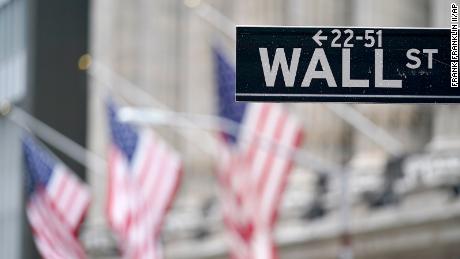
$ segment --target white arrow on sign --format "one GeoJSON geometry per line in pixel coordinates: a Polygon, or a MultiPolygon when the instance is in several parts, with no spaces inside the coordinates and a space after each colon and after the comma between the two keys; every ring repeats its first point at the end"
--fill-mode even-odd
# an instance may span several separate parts
{"type": "Polygon", "coordinates": [[[322,42],[320,41],[324,40],[327,40],[327,36],[321,36],[322,30],[320,30],[311,38],[320,46],[322,46],[322,42]]]}

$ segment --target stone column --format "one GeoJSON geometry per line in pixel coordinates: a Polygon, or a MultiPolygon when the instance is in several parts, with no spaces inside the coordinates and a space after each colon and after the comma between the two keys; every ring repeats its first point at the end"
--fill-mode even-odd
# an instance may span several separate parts
{"type": "MultiPolygon", "coordinates": [[[[457,115],[460,114],[460,107],[457,103],[453,105],[437,105],[434,107],[433,128],[432,139],[428,146],[429,149],[435,151],[439,151],[451,149],[460,149],[460,117],[457,115]]],[[[459,4],[459,0],[431,0],[431,26],[436,27],[441,27],[450,28],[450,4],[453,2],[459,4]]]]}
{"type": "MultiPolygon", "coordinates": [[[[295,0],[283,1],[247,1],[241,0],[235,2],[235,10],[234,17],[238,24],[284,25],[307,26],[327,26],[348,24],[349,1],[316,0],[308,1],[295,0]]],[[[321,104],[313,104],[301,103],[303,104],[288,105],[295,114],[297,114],[304,123],[306,131],[306,138],[304,142],[306,148],[327,160],[331,159],[338,163],[348,159],[348,155],[346,151],[347,147],[348,126],[321,104]]]]}
{"type": "MultiPolygon", "coordinates": [[[[182,6],[184,2],[180,0],[162,0],[158,1],[142,0],[138,1],[110,0],[92,1],[92,22],[91,53],[94,59],[108,67],[114,72],[124,77],[173,110],[198,113],[211,113],[213,109],[214,83],[210,80],[213,74],[208,37],[203,37],[210,26],[192,14],[182,6]]],[[[91,150],[104,157],[109,139],[104,101],[107,94],[107,86],[111,87],[112,94],[132,105],[162,108],[155,105],[146,96],[126,95],[126,91],[120,91],[124,83],[102,76],[103,82],[93,77],[89,78],[91,86],[88,131],[89,136],[88,145],[91,150]]],[[[107,257],[116,245],[111,239],[104,212],[106,193],[107,172],[104,168],[101,172],[88,174],[95,200],[90,211],[88,242],[94,253],[105,253],[107,257]],[[105,251],[100,251],[102,241],[107,246],[105,251]]],[[[202,138],[202,132],[191,132],[189,138],[195,140],[194,144],[177,135],[175,129],[168,127],[152,127],[155,131],[178,149],[185,162],[185,175],[184,184],[189,183],[191,178],[198,175],[210,175],[210,157],[203,154],[196,145],[202,138]]],[[[201,190],[209,192],[209,188],[196,188],[193,194],[201,190]]],[[[181,193],[183,193],[187,185],[181,185],[181,193]]],[[[194,195],[180,195],[179,200],[186,196],[190,197],[194,195]]]]}
{"type": "MultiPolygon", "coordinates": [[[[331,160],[337,163],[342,163],[350,158],[350,154],[349,150],[350,146],[349,138],[351,131],[350,126],[331,112],[324,104],[315,103],[311,104],[307,103],[289,105],[304,123],[306,131],[306,137],[304,142],[305,148],[327,160],[331,160]]],[[[341,26],[349,24],[349,1],[316,0],[308,1],[291,0],[286,2],[287,6],[284,16],[285,15],[288,25],[305,26],[341,26]]]]}
{"type": "MultiPolygon", "coordinates": [[[[386,104],[378,105],[360,105],[354,106],[360,111],[378,125],[384,129],[398,140],[406,151],[411,151],[420,149],[426,144],[430,130],[430,126],[429,121],[431,116],[429,106],[407,105],[390,105],[386,104]]],[[[416,0],[403,1],[391,0],[384,1],[368,0],[354,0],[352,10],[353,10],[352,23],[356,26],[397,26],[401,27],[424,26],[428,26],[428,2],[416,0]]],[[[367,161],[376,161],[377,164],[382,164],[386,159],[388,153],[384,152],[384,148],[376,145],[367,138],[357,131],[354,136],[356,164],[367,161]]]]}
{"type": "MultiPolygon", "coordinates": [[[[91,190],[92,196],[92,200],[86,221],[86,226],[83,232],[83,242],[89,254],[94,258],[115,258],[116,254],[116,244],[109,229],[105,216],[106,189],[108,178],[106,168],[101,168],[97,171],[87,171],[87,177],[91,190]]],[[[114,38],[115,30],[115,19],[114,14],[117,7],[116,1],[106,0],[91,1],[90,24],[90,51],[93,61],[101,63],[109,67],[113,65],[113,46],[116,39],[114,38]]],[[[108,143],[105,100],[109,97],[107,87],[113,87],[116,82],[106,82],[90,74],[88,77],[88,113],[87,148],[105,160],[108,143]]]]}

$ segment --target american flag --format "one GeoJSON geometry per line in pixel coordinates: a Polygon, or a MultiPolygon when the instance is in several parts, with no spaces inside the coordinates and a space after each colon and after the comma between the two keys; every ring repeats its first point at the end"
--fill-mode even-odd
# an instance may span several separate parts
{"type": "Polygon", "coordinates": [[[162,253],[159,244],[161,227],[178,188],[182,173],[182,165],[179,155],[161,139],[149,130],[138,130],[131,125],[119,121],[117,115],[117,108],[113,101],[108,102],[108,112],[112,141],[109,152],[109,173],[108,204],[107,213],[110,224],[120,240],[122,250],[126,258],[162,258],[162,253]]]}
{"type": "MultiPolygon", "coordinates": [[[[229,245],[230,245],[230,256],[233,258],[243,258],[249,252],[249,238],[251,230],[248,218],[242,217],[243,199],[238,189],[242,187],[241,180],[243,165],[242,161],[236,150],[237,135],[232,135],[222,131],[221,145],[220,146],[221,162],[218,169],[218,176],[221,187],[222,186],[220,194],[223,206],[222,210],[224,222],[226,226],[229,245]]],[[[236,77],[234,68],[228,58],[220,47],[214,46],[213,51],[217,87],[218,105],[218,115],[223,118],[233,121],[238,124],[242,121],[246,108],[246,103],[236,103],[234,96],[236,77]]]]}
{"type": "Polygon", "coordinates": [[[38,249],[43,258],[54,258],[58,259],[65,258],[86,258],[84,250],[77,238],[78,231],[89,205],[90,199],[89,188],[83,183],[67,168],[42,147],[30,136],[24,136],[23,141],[23,150],[27,172],[27,204],[26,211],[34,235],[34,239],[38,249]]]}
{"type": "MultiPolygon", "coordinates": [[[[232,258],[277,258],[276,248],[272,239],[272,232],[277,216],[277,212],[292,165],[293,151],[299,147],[302,134],[302,128],[300,122],[279,104],[250,104],[243,109],[228,108],[240,104],[234,102],[235,77],[229,77],[228,74],[235,73],[223,54],[215,50],[218,80],[219,96],[219,105],[227,107],[218,109],[239,113],[230,115],[220,112],[221,116],[234,120],[233,118],[242,118],[237,147],[232,147],[230,142],[227,146],[227,152],[223,152],[222,160],[219,170],[219,178],[224,190],[222,194],[224,206],[223,211],[225,224],[229,230],[231,253],[232,258]],[[232,82],[221,77],[233,78],[232,82]],[[228,98],[228,94],[232,96],[232,99],[228,98]],[[224,68],[227,71],[219,71],[224,68]]],[[[222,149],[226,149],[224,144],[222,149]]]]}
{"type": "Polygon", "coordinates": [[[276,250],[271,246],[272,239],[266,234],[271,232],[276,221],[281,198],[287,183],[288,176],[293,164],[293,153],[300,145],[302,137],[302,126],[295,116],[291,115],[280,104],[252,104],[246,113],[243,123],[244,127],[240,134],[240,152],[245,161],[247,187],[242,190],[248,196],[249,202],[245,203],[244,213],[249,217],[254,229],[252,248],[253,258],[276,258],[276,250]]]}
{"type": "MultiPolygon", "coordinates": [[[[215,70],[217,85],[217,92],[219,100],[218,107],[218,113],[220,117],[230,120],[237,123],[241,123],[246,109],[246,104],[241,102],[236,103],[234,94],[236,85],[235,84],[236,80],[235,69],[226,56],[220,48],[215,45],[213,49],[214,56],[215,70]]],[[[236,141],[236,136],[225,133],[221,133],[225,141],[230,144],[234,144],[236,141]]]]}

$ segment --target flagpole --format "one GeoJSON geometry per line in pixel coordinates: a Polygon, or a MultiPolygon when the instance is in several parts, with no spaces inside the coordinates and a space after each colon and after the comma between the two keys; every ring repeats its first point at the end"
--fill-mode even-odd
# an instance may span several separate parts
{"type": "Polygon", "coordinates": [[[342,104],[327,104],[327,108],[345,121],[351,125],[357,125],[361,133],[362,133],[377,144],[382,147],[390,154],[394,156],[402,155],[403,151],[403,148],[401,143],[395,138],[385,130],[374,123],[360,112],[354,108],[350,105],[342,104]]]}
{"type": "Polygon", "coordinates": [[[88,169],[101,174],[105,171],[106,165],[105,160],[96,154],[86,149],[82,146],[34,117],[22,109],[16,106],[11,106],[10,111],[4,114],[5,117],[22,129],[33,132],[33,134],[38,136],[49,144],[65,154],[88,169]]]}
{"type": "Polygon", "coordinates": [[[236,37],[235,22],[223,14],[218,10],[210,5],[199,0],[195,0],[193,1],[186,1],[184,2],[187,7],[193,10],[195,14],[207,22],[215,28],[220,31],[226,36],[230,38],[231,40],[236,41],[236,37]]]}
{"type": "MultiPolygon", "coordinates": [[[[129,100],[136,100],[137,103],[149,104],[162,109],[165,111],[174,112],[169,106],[153,96],[151,94],[129,80],[115,72],[108,67],[96,60],[93,60],[86,73],[99,83],[100,87],[111,90],[118,90],[111,92],[115,92],[129,100]],[[112,85],[107,82],[116,81],[116,84],[112,85]]],[[[173,128],[178,134],[180,136],[194,144],[198,150],[216,159],[218,155],[213,141],[213,137],[208,135],[205,141],[209,144],[207,145],[203,145],[202,139],[198,140],[189,136],[189,132],[185,132],[179,128],[173,128]]],[[[178,116],[176,119],[181,121],[181,123],[187,124],[193,126],[194,122],[178,116]]],[[[97,87],[97,83],[93,85],[97,87]]]]}
{"type": "MultiPolygon", "coordinates": [[[[108,82],[114,81],[118,83],[116,84],[122,92],[138,102],[148,103],[161,109],[152,109],[158,112],[157,114],[149,114],[144,112],[140,116],[136,116],[132,111],[126,110],[130,116],[134,116],[129,122],[146,123],[148,118],[153,119],[152,124],[162,124],[160,122],[174,126],[173,129],[183,137],[191,142],[196,146],[213,157],[218,159],[219,155],[212,147],[218,144],[215,136],[209,134],[207,139],[208,145],[203,145],[202,139],[190,138],[187,131],[182,130],[179,128],[209,129],[213,128],[216,132],[216,124],[221,128],[217,129],[225,131],[230,134],[235,135],[240,126],[236,123],[216,116],[196,114],[191,114],[175,112],[165,104],[140,87],[112,70],[98,61],[93,61],[88,71],[89,75],[106,86],[108,82]],[[206,120],[206,125],[195,123],[199,117],[202,122],[206,120]]],[[[292,153],[296,162],[308,168],[312,168],[320,171],[333,172],[341,171],[341,166],[335,165],[329,161],[326,162],[305,150],[284,150],[292,153]]]]}
{"type": "MultiPolygon", "coordinates": [[[[204,130],[218,132],[224,132],[229,135],[237,137],[238,133],[243,126],[233,121],[218,116],[167,111],[153,108],[143,108],[125,107],[120,109],[119,113],[119,117],[121,121],[138,124],[161,125],[166,125],[176,127],[180,127],[204,130]],[[185,118],[195,123],[184,123],[176,118],[185,118]]],[[[259,134],[256,134],[258,138],[262,140],[261,148],[270,149],[272,144],[277,145],[283,152],[279,155],[284,155],[292,157],[296,164],[316,170],[318,172],[338,172],[342,171],[342,167],[331,162],[327,162],[304,149],[292,149],[266,138],[259,134]]],[[[239,139],[245,145],[249,144],[249,140],[239,139]]]]}
{"type": "MultiPolygon", "coordinates": [[[[2,109],[2,116],[8,119],[21,128],[30,131],[66,155],[90,170],[100,174],[104,172],[106,168],[106,163],[105,159],[93,152],[85,148],[56,130],[37,119],[18,106],[4,105],[10,107],[2,109]]],[[[163,113],[162,118],[166,115],[174,119],[169,121],[170,125],[188,128],[193,127],[193,128],[206,129],[210,131],[218,131],[222,130],[229,134],[235,135],[240,126],[236,123],[217,116],[197,114],[180,113],[165,109],[154,111],[163,113]],[[202,120],[199,124],[194,122],[202,120]]],[[[321,171],[332,172],[340,171],[341,167],[324,161],[305,150],[300,149],[296,150],[286,150],[286,152],[293,152],[296,162],[301,165],[321,171]]],[[[158,106],[168,107],[152,97],[151,101],[158,106]]],[[[139,87],[131,85],[131,89],[135,91],[139,90],[139,87]]],[[[149,94],[142,93],[143,98],[147,98],[151,97],[149,94]]],[[[217,154],[209,149],[206,152],[212,155],[217,154]]],[[[203,148],[202,142],[199,146],[203,148]]],[[[139,117],[137,122],[139,124],[139,117]]]]}
{"type": "MultiPolygon", "coordinates": [[[[387,152],[392,155],[396,156],[402,154],[404,150],[402,143],[390,134],[384,129],[380,127],[350,105],[344,104],[337,105],[331,104],[323,104],[326,108],[363,134],[387,152]]],[[[186,5],[188,7],[198,16],[228,37],[234,41],[236,41],[236,31],[235,29],[236,23],[212,6],[200,0],[195,0],[193,1],[186,1],[186,5]],[[192,2],[194,4],[187,4],[188,2],[192,2]]]]}

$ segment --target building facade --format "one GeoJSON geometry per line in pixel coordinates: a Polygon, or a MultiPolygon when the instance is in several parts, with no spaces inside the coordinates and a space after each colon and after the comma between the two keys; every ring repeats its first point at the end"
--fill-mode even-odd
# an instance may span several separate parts
{"type": "MultiPolygon", "coordinates": [[[[89,140],[89,147],[101,156],[105,155],[108,138],[105,120],[104,100],[109,92],[125,104],[201,114],[215,114],[217,101],[212,49],[216,44],[223,48],[234,62],[235,44],[231,34],[234,24],[324,26],[361,26],[444,27],[448,25],[449,1],[430,0],[386,1],[370,0],[287,0],[240,0],[232,1],[168,0],[148,1],[97,0],[92,2],[91,51],[95,67],[90,73],[89,140]]],[[[412,195],[397,205],[371,211],[363,200],[363,193],[383,186],[389,161],[396,156],[364,135],[357,125],[349,124],[324,104],[288,104],[289,108],[303,120],[307,134],[304,148],[328,162],[344,165],[350,168],[351,228],[354,254],[359,258],[447,258],[460,253],[455,244],[459,242],[459,201],[447,202],[447,192],[431,189],[412,195]],[[425,199],[441,206],[427,210],[420,201],[425,199]],[[452,209],[444,216],[446,206],[452,209]]],[[[167,258],[225,258],[225,245],[217,205],[210,215],[202,213],[202,209],[209,200],[215,199],[216,190],[206,186],[215,186],[213,169],[217,162],[213,158],[211,145],[199,145],[210,137],[205,131],[156,126],[155,130],[174,144],[183,156],[185,163],[185,179],[164,231],[164,240],[167,258]],[[196,236],[203,228],[209,233],[203,239],[196,236]]],[[[311,204],[318,179],[316,168],[297,168],[290,179],[276,233],[282,258],[336,258],[340,250],[341,222],[338,179],[331,179],[330,194],[327,198],[327,215],[316,220],[303,220],[301,215],[311,204]]],[[[409,154],[447,150],[452,153],[459,149],[460,119],[455,117],[457,106],[406,105],[360,105],[352,107],[392,136],[402,147],[401,153],[409,154]]],[[[106,178],[105,174],[90,174],[89,179],[96,197],[88,222],[86,245],[95,258],[114,256],[114,243],[107,228],[103,213],[106,178]]]]}

